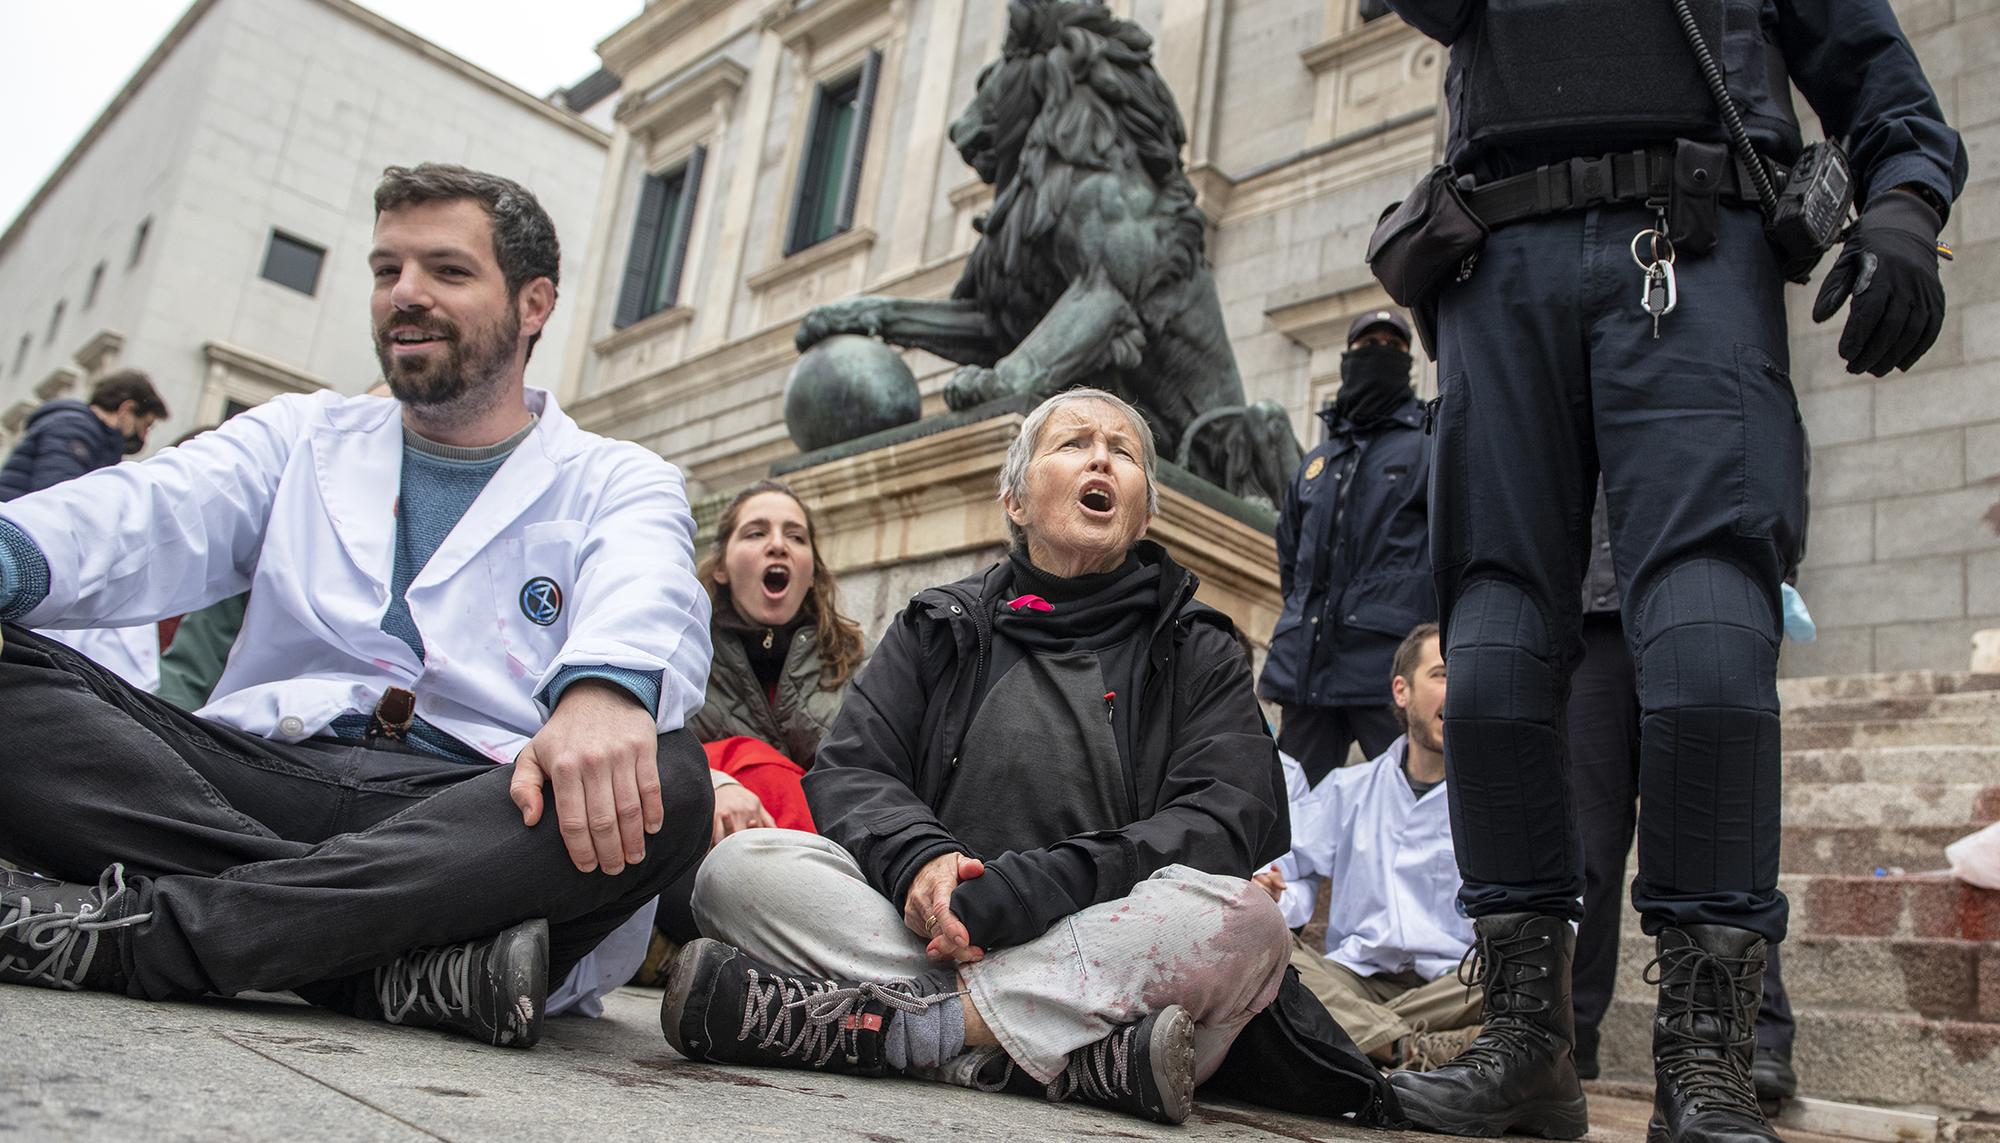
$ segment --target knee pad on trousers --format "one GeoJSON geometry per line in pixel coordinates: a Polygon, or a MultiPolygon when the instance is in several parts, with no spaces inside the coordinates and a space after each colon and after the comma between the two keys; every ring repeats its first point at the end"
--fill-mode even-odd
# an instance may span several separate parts
{"type": "Polygon", "coordinates": [[[1770,593],[1741,566],[1723,559],[1695,558],[1674,566],[1657,578],[1641,599],[1633,635],[1637,681],[1641,705],[1646,712],[1698,708],[1735,708],[1775,714],[1778,710],[1776,687],[1779,621],[1770,593]]]}
{"type": "Polygon", "coordinates": [[[1514,722],[1552,723],[1557,715],[1555,648],[1548,616],[1529,594],[1510,581],[1484,578],[1464,585],[1450,615],[1445,652],[1451,681],[1446,697],[1445,715],[1448,720],[1490,720],[1514,722]]]}

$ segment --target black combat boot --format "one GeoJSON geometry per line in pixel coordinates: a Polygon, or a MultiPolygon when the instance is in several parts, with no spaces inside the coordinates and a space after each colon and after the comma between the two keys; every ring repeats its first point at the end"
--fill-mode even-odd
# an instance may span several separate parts
{"type": "Polygon", "coordinates": [[[785,973],[727,944],[703,937],[682,947],[668,974],[660,1019],[666,1039],[681,1055],[693,1061],[796,1068],[871,1077],[887,1075],[893,1070],[885,1058],[885,1030],[899,1012],[916,1012],[940,1002],[958,1003],[956,992],[917,996],[908,984],[822,980],[785,973]]]}
{"type": "Polygon", "coordinates": [[[151,921],[151,912],[134,912],[138,893],[126,884],[122,865],[115,864],[106,869],[95,887],[54,880],[0,867],[0,982],[66,990],[125,991],[126,978],[120,945],[128,929],[151,921]]]}
{"type": "Polygon", "coordinates": [[[1574,1029],[1570,982],[1574,929],[1561,919],[1529,912],[1477,917],[1469,977],[1460,969],[1469,986],[1484,986],[1483,1030],[1458,1057],[1428,1072],[1400,1071],[1389,1077],[1405,1113],[1415,1127],[1444,1133],[1488,1137],[1517,1132],[1559,1139],[1577,1139],[1588,1131],[1587,1107],[1572,1061],[1574,1029]]]}
{"type": "Polygon", "coordinates": [[[355,998],[354,1014],[399,1025],[443,1028],[495,1046],[530,1048],[539,1040],[548,990],[549,936],[546,920],[536,919],[511,927],[495,937],[416,950],[360,978],[363,993],[355,998]]]}
{"type": "Polygon", "coordinates": [[[1040,1084],[997,1047],[973,1049],[929,1073],[929,1078],[976,1089],[1036,1096],[1052,1102],[1075,1101],[1168,1124],[1184,1123],[1193,1106],[1195,1058],[1192,1017],[1179,1005],[1169,1005],[1134,1023],[1120,1026],[1098,1041],[1070,1052],[1065,1069],[1051,1084],[1040,1084]]]}
{"type": "Polygon", "coordinates": [[[1648,1143],[1776,1143],[1777,1138],[1764,1119],[1750,1075],[1765,958],[1766,940],[1754,932],[1716,924],[1663,928],[1658,935],[1658,956],[1648,968],[1648,979],[1660,987],[1652,1042],[1656,1075],[1655,1109],[1648,1130],[1648,1143]]]}

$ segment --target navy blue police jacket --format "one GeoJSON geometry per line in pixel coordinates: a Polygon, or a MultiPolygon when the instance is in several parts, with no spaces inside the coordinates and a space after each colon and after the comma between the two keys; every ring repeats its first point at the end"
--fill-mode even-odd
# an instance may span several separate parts
{"type": "Polygon", "coordinates": [[[1331,404],[1320,413],[1330,437],[1308,454],[1284,496],[1276,538],[1284,602],[1259,683],[1259,694],[1269,701],[1306,706],[1388,705],[1394,649],[1414,626],[1438,618],[1428,546],[1428,486],[1434,439],[1423,431],[1423,405],[1412,393],[1384,423],[1361,432],[1337,417],[1331,404]]]}

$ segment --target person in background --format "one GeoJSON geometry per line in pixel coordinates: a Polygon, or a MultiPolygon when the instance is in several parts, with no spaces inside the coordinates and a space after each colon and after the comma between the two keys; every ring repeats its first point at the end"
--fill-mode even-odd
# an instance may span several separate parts
{"type": "Polygon", "coordinates": [[[1276,536],[1284,601],[1258,686],[1260,696],[1280,705],[1279,747],[1299,761],[1312,785],[1346,762],[1350,745],[1358,742],[1365,758],[1377,758],[1404,729],[1384,685],[1397,646],[1412,626],[1437,619],[1428,544],[1428,480],[1433,451],[1421,404],[1411,386],[1410,327],[1390,309],[1365,312],[1351,324],[1341,365],[1342,384],[1334,401],[1320,413],[1329,437],[1308,454],[1284,498],[1276,536]]]}
{"type": "MultiPolygon", "coordinates": [[[[88,403],[63,398],[44,403],[29,419],[23,436],[0,469],[0,503],[53,486],[95,470],[113,465],[143,449],[152,426],[169,415],[167,408],[145,373],[127,368],[105,376],[93,386],[88,403]]],[[[141,690],[155,691],[160,681],[160,635],[154,624],[43,632],[79,651],[141,690]]]]}
{"type": "Polygon", "coordinates": [[[1456,909],[1457,876],[1445,793],[1442,710],[1447,687],[1436,624],[1416,626],[1395,651],[1391,691],[1407,731],[1371,762],[1343,769],[1291,799],[1292,852],[1254,879],[1274,896],[1293,930],[1305,925],[1314,911],[1321,878],[1333,887],[1323,948],[1314,948],[1297,935],[1291,958],[1303,981],[1362,1049],[1383,1066],[1422,1070],[1454,1057],[1478,1032],[1480,996],[1459,981],[1456,970],[1472,942],[1471,925],[1456,909]]]}
{"type": "MultiPolygon", "coordinates": [[[[821,559],[812,514],[787,484],[766,479],[741,490],[721,512],[712,544],[696,571],[711,597],[714,654],[703,706],[688,723],[708,754],[715,791],[714,842],[747,828],[816,829],[801,783],[864,655],[860,626],[838,611],[836,579],[821,559]]],[[[636,982],[658,984],[678,947],[702,936],[692,910],[693,872],[662,893],[654,941],[636,982]]]]}
{"type": "Polygon", "coordinates": [[[144,372],[128,369],[108,374],[93,386],[88,403],[70,399],[48,400],[29,417],[23,436],[0,468],[0,503],[113,464],[143,449],[152,426],[169,415],[167,407],[144,372]]]}
{"type": "Polygon", "coordinates": [[[1072,389],[1030,412],[1002,467],[1001,498],[1015,544],[1006,559],[959,582],[921,591],[895,619],[847,696],[804,784],[822,835],[751,829],[722,840],[699,871],[694,909],[707,938],[684,947],[671,970],[661,1013],[667,1041],[690,1060],[933,1078],[978,1088],[1077,1100],[1174,1123],[1186,1118],[1198,1085],[1285,982],[1290,939],[1275,904],[1246,878],[1288,848],[1279,768],[1229,619],[1193,600],[1197,581],[1158,545],[1140,540],[1157,505],[1156,454],[1146,421],[1126,403],[1101,390],[1072,389]]]}

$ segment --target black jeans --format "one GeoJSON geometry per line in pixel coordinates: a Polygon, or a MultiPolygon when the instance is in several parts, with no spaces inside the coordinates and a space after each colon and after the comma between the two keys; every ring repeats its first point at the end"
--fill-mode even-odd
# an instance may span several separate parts
{"type": "MultiPolygon", "coordinates": [[[[1582,841],[1585,888],[1572,969],[1573,1007],[1579,1035],[1591,1043],[1611,1001],[1618,975],[1625,865],[1636,823],[1640,719],[1632,661],[1617,614],[1589,614],[1583,620],[1584,652],[1573,676],[1568,711],[1570,765],[1582,841]]],[[[1783,983],[1777,945],[1769,948],[1757,1028],[1758,1046],[1790,1058],[1795,1025],[1783,983]]]]}
{"type": "Polygon", "coordinates": [[[1432,552],[1451,678],[1445,708],[1450,803],[1465,906],[1472,917],[1525,910],[1576,919],[1585,875],[1562,738],[1569,677],[1579,652],[1580,592],[1597,477],[1602,471],[1641,713],[1638,773],[1640,864],[1632,895],[1650,933],[1664,924],[1717,923],[1755,930],[1775,943],[1785,935],[1786,903],[1778,888],[1780,757],[1776,679],[1781,580],[1802,549],[1804,434],[1788,375],[1783,282],[1753,210],[1724,205],[1717,251],[1678,259],[1679,304],[1654,337],[1629,244],[1654,218],[1640,206],[1571,211],[1494,230],[1472,276],[1441,294],[1439,441],[1431,495],[1432,552]]]}
{"type": "Polygon", "coordinates": [[[122,862],[150,920],[122,941],[130,995],[147,998],[292,989],[323,1003],[343,993],[352,977],[413,949],[487,936],[528,919],[550,922],[551,984],[660,889],[700,860],[709,842],[712,796],[704,752],[685,730],[660,736],[658,759],[666,816],[664,829],[648,838],[646,859],[615,876],[577,871],[561,841],[552,802],[537,827],[526,828],[507,791],[513,768],[330,742],[278,743],[198,718],[133,688],[66,646],[7,624],[0,677],[8,718],[0,743],[0,855],[51,877],[93,883],[111,863],[122,862]]]}
{"type": "Polygon", "coordinates": [[[1332,707],[1282,704],[1282,721],[1277,739],[1279,748],[1299,762],[1309,782],[1315,786],[1332,771],[1346,765],[1350,745],[1359,741],[1364,759],[1373,759],[1386,750],[1405,729],[1400,711],[1392,705],[1332,707]]]}

